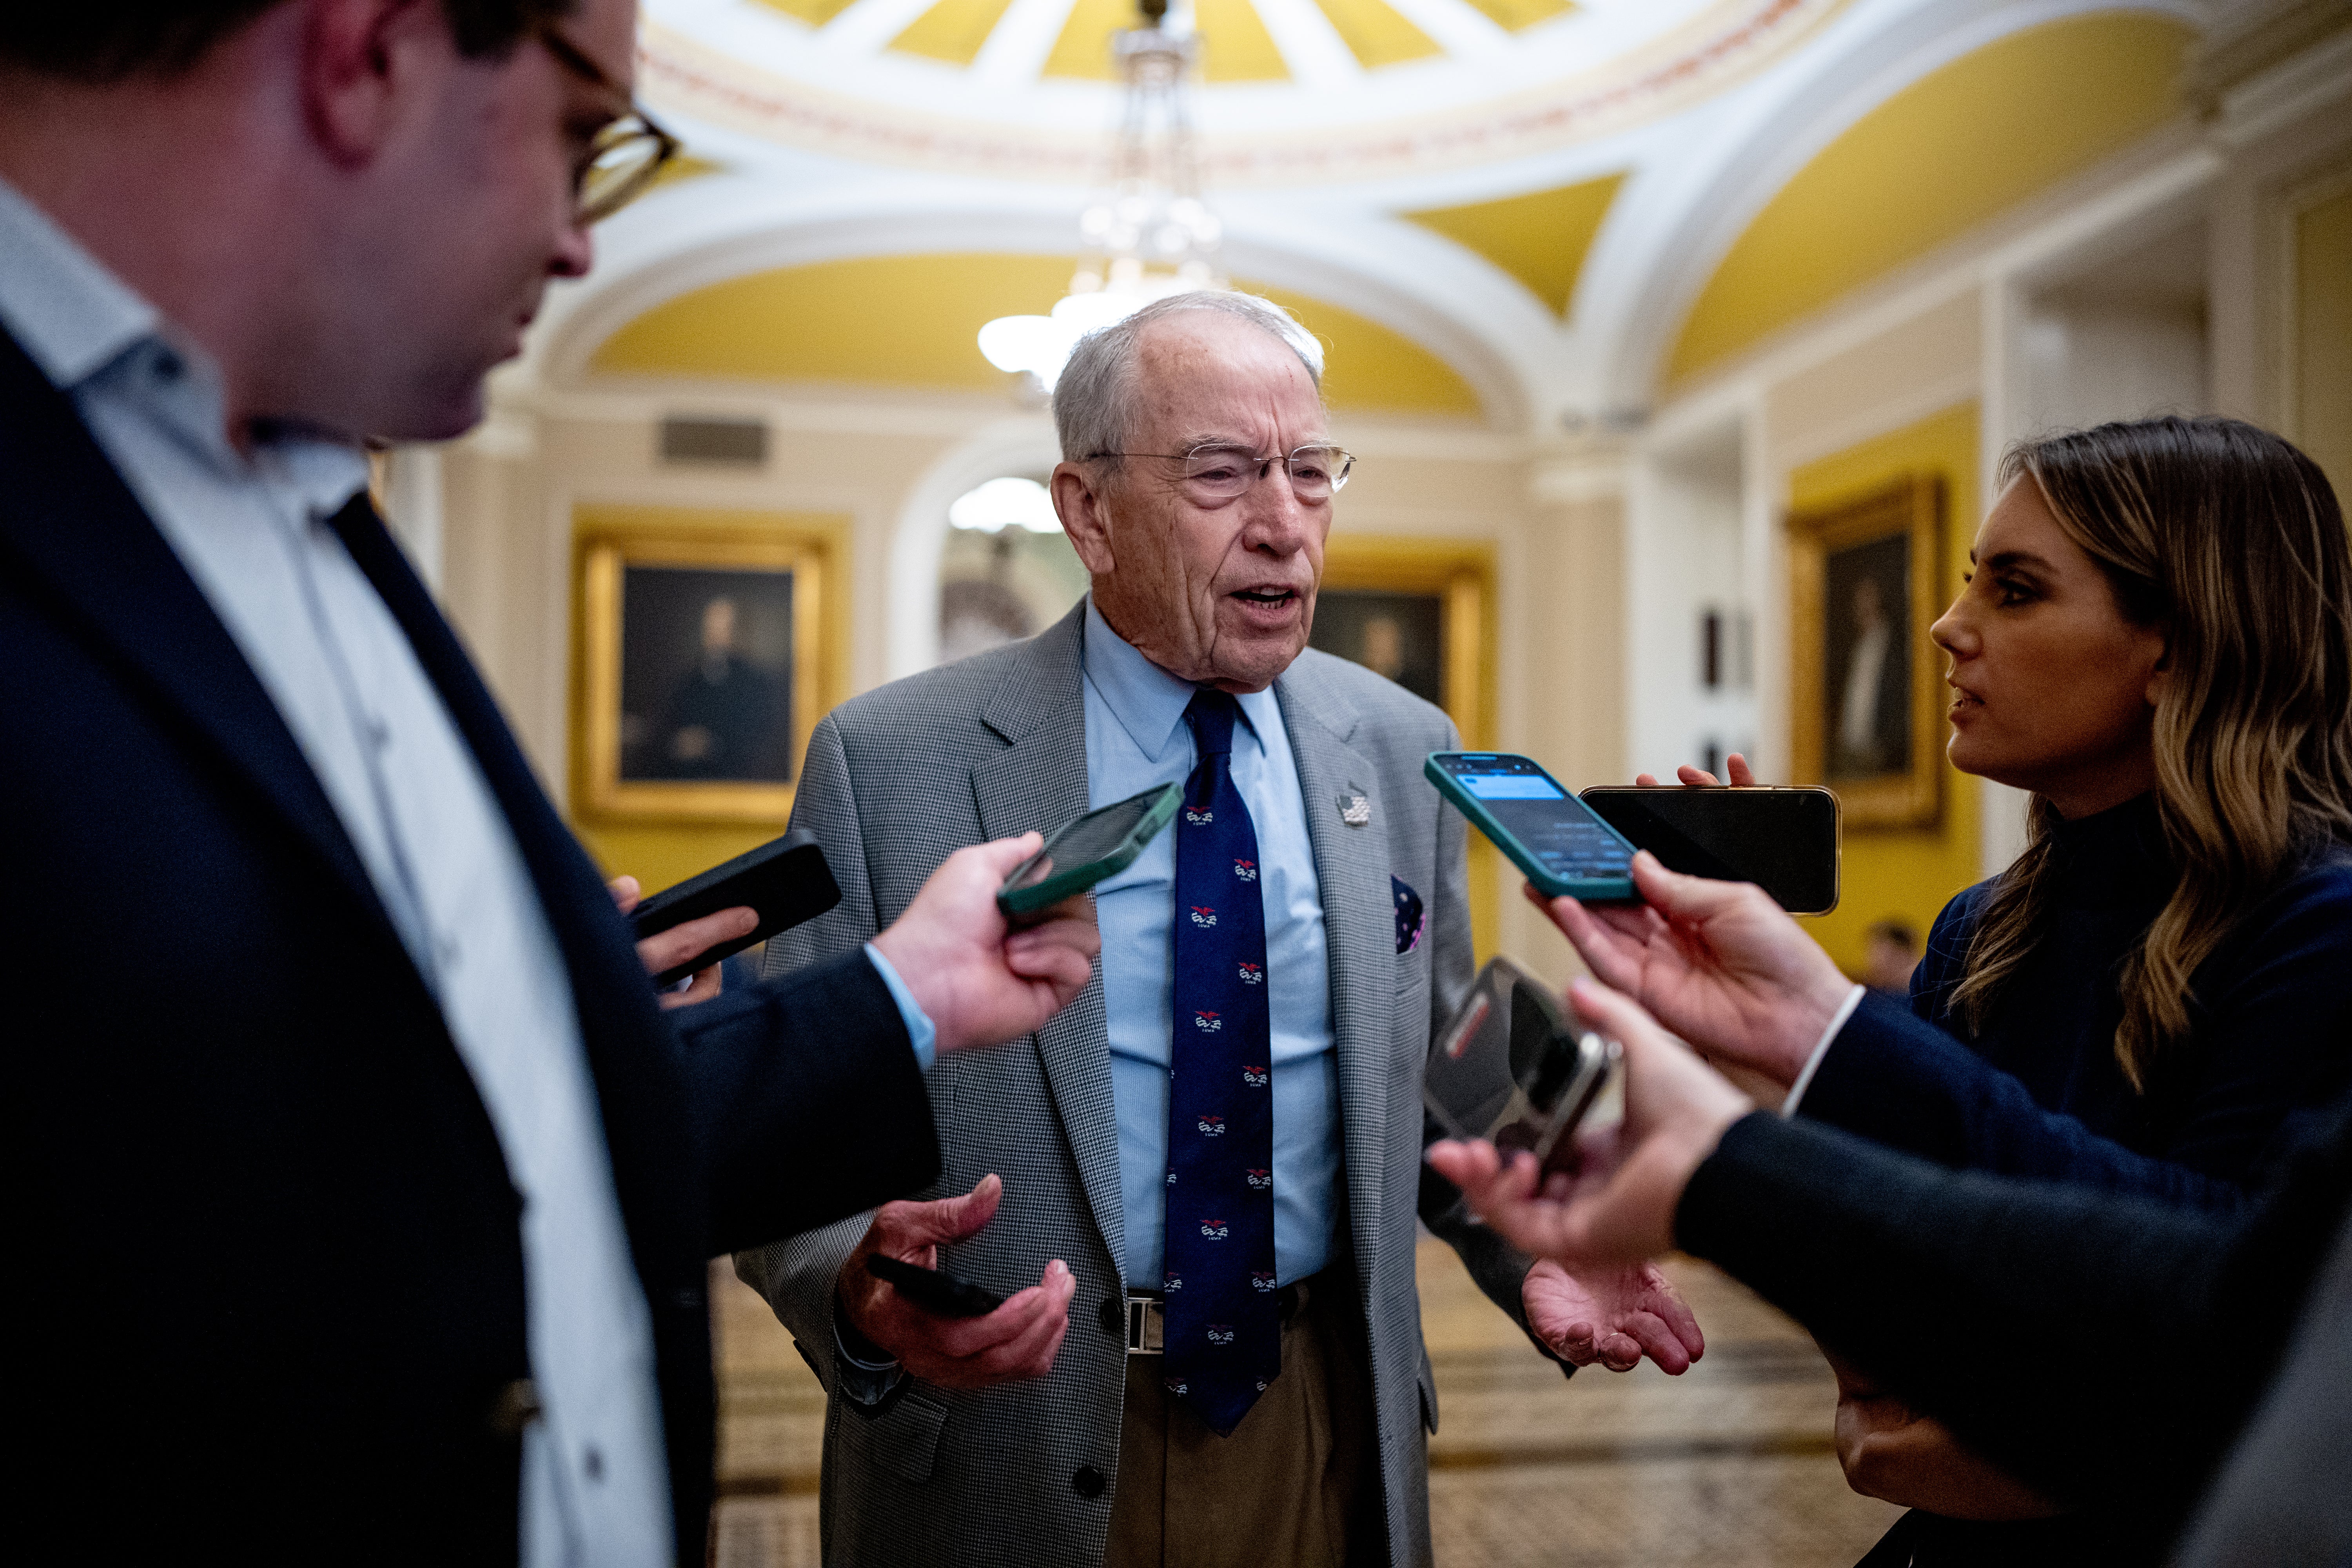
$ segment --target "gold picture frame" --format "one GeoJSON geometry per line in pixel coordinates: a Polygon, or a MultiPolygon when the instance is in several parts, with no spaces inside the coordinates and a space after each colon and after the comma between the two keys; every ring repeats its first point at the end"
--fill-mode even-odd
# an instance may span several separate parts
{"type": "Polygon", "coordinates": [[[1908,474],[1867,493],[1789,516],[1791,760],[1794,784],[1825,785],[1837,793],[1847,828],[1927,828],[1941,821],[1945,764],[1941,744],[1940,663],[1927,639],[1927,628],[1943,609],[1945,489],[1940,475],[1908,474]]]}
{"type": "Polygon", "coordinates": [[[1412,658],[1423,641],[1432,645],[1436,667],[1433,679],[1399,681],[1432,699],[1452,719],[1465,748],[1489,747],[1495,708],[1494,558],[1488,546],[1463,542],[1369,535],[1339,535],[1328,542],[1311,646],[1378,668],[1359,650],[1333,645],[1331,635],[1349,595],[1399,596],[1428,602],[1435,622],[1434,635],[1407,636],[1406,658],[1412,658]]]}
{"type": "MultiPolygon", "coordinates": [[[[1381,671],[1434,701],[1452,719],[1465,750],[1491,749],[1497,704],[1495,561],[1490,546],[1465,541],[1341,533],[1328,541],[1310,645],[1379,669],[1360,643],[1370,615],[1350,616],[1348,610],[1382,608],[1402,623],[1396,650],[1406,663],[1435,668],[1381,671]]],[[[1481,836],[1470,834],[1466,871],[1475,952],[1481,962],[1498,951],[1502,867],[1498,854],[1481,836]]]]}
{"type": "Polygon", "coordinates": [[[838,699],[842,669],[837,530],[814,518],[660,508],[582,508],[575,519],[575,612],[571,771],[575,817],[603,823],[785,824],[792,811],[799,769],[815,722],[838,699]],[[693,715],[681,710],[696,670],[719,670],[693,715]],[[678,693],[667,715],[656,712],[665,686],[678,693]]]}

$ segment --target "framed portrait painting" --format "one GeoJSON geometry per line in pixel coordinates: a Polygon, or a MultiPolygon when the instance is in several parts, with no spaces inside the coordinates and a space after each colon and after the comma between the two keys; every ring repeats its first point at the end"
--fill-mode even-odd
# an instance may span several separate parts
{"type": "Polygon", "coordinates": [[[753,527],[683,531],[667,526],[584,526],[578,546],[578,625],[572,756],[576,811],[601,819],[782,823],[790,814],[798,766],[824,697],[828,539],[753,527]]]}
{"type": "Polygon", "coordinates": [[[1927,629],[1942,609],[1944,487],[1937,476],[1913,475],[1834,506],[1793,513],[1789,520],[1792,762],[1796,784],[1827,785],[1838,794],[1848,827],[1931,827],[1941,816],[1943,771],[1939,663],[1927,639],[1927,629]]]}
{"type": "Polygon", "coordinates": [[[1486,547],[1448,542],[1343,534],[1329,541],[1310,635],[1310,646],[1365,666],[1445,710],[1468,746],[1486,745],[1491,713],[1493,565],[1486,547]]]}

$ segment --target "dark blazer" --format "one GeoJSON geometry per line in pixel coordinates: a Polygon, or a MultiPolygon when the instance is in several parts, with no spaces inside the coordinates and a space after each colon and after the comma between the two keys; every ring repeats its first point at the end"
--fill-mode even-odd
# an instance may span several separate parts
{"type": "MultiPolygon", "coordinates": [[[[2208,1209],[2229,1211],[2319,1127],[2352,1083],[2352,857],[2337,847],[2312,858],[2252,908],[2192,978],[2193,1037],[2156,1060],[2144,1094],[2126,1080],[2112,1047],[2123,1013],[2116,972],[2178,885],[2151,795],[2059,827],[2052,849],[2052,895],[2036,943],[1979,1027],[1971,1029],[1951,1005],[1993,883],[1968,889],[1939,915],[1915,977],[1910,1012],[1884,998],[1868,998],[1822,1063],[1801,1104],[1801,1114],[1953,1166],[2065,1181],[2208,1209]]],[[[2081,1515],[2018,1523],[1958,1521],[1915,1510],[1863,1564],[2084,1568],[2145,1555],[2102,1520],[2081,1515]]]]}
{"type": "Polygon", "coordinates": [[[2111,1043],[2122,1014],[2115,967],[2168,898],[2174,881],[2148,796],[2061,829],[2058,892],[2042,938],[1979,1032],[1954,1016],[1949,1003],[1991,883],[1967,889],[1938,918],[1916,975],[1911,1009],[1875,994],[1866,996],[1807,1087],[1799,1114],[1953,1166],[2093,1185],[2205,1208],[2231,1209],[2294,1149],[2309,1141],[2352,1083],[2352,854],[2338,845],[2315,856],[2252,909],[2192,977],[2193,1038],[2157,1063],[2146,1095],[2134,1093],[2117,1066],[2111,1043]]]}
{"type": "MultiPolygon", "coordinates": [[[[499,1402],[528,1370],[518,1196],[476,1089],[316,777],[229,634],[63,397],[0,333],[0,820],[8,834],[0,957],[6,979],[14,1416],[20,1521],[86,1559],[162,1549],[266,1563],[513,1561],[520,1444],[499,1402]]],[[[705,1260],[835,1218],[931,1180],[938,1159],[925,1091],[892,999],[862,955],[674,1016],[661,1013],[599,877],[538,787],[487,689],[363,499],[336,521],[348,549],[403,627],[505,811],[568,968],[635,1262],[651,1309],[681,1563],[703,1560],[714,1434],[705,1260]]]]}
{"type": "MultiPolygon", "coordinates": [[[[2072,1185],[1952,1172],[1819,1125],[1754,1112],[1731,1127],[1686,1186],[1675,1214],[1676,1245],[1718,1265],[1860,1361],[1909,1403],[1948,1423],[1961,1439],[2056,1499],[2114,1522],[2121,1549],[2152,1562],[2177,1530],[2278,1367],[2302,1314],[2295,1373],[2344,1383],[2352,1351],[2340,1292],[2352,1265],[2352,1100],[2332,1108],[2332,1130],[2292,1155],[2259,1205],[2228,1216],[2072,1185]]],[[[2343,1495],[2345,1420],[2341,1407],[2301,1408],[2293,1401],[2265,1424],[2263,1454],[2293,1458],[2306,1486],[2275,1485],[2305,1516],[2352,1531],[2343,1495]]],[[[2352,1537],[2340,1535],[2334,1551],[2236,1554],[2236,1562],[2336,1563],[2352,1537]]],[[[2292,1514],[2257,1525],[2295,1535],[2292,1514]]]]}

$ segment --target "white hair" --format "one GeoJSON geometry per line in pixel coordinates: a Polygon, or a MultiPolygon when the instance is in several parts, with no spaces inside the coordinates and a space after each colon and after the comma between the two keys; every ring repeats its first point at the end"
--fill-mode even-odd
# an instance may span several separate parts
{"type": "Polygon", "coordinates": [[[1134,424],[1139,342],[1143,331],[1155,322],[1183,312],[1204,311],[1233,317],[1262,329],[1291,349],[1307,369],[1319,396],[1324,358],[1322,343],[1286,309],[1262,297],[1233,291],[1202,289],[1171,295],[1148,304],[1120,321],[1090,332],[1078,341],[1055,385],[1053,401],[1056,426],[1064,460],[1076,461],[1125,448],[1134,424]]]}

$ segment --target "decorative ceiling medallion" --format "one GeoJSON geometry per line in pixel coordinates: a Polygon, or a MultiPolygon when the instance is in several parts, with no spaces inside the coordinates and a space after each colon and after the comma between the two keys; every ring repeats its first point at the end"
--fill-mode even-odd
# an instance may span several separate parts
{"type": "MultiPolygon", "coordinates": [[[[1262,188],[1398,177],[1519,157],[1619,132],[1722,91],[1779,58],[1843,8],[1847,0],[1706,0],[1678,7],[1680,23],[1628,38],[1639,26],[1618,23],[1618,50],[1596,63],[1576,45],[1574,28],[1590,6],[1507,40],[1499,55],[1423,59],[1337,83],[1262,83],[1202,90],[1200,163],[1205,183],[1217,189],[1262,188]],[[1559,73],[1536,85],[1493,87],[1555,61],[1559,73]],[[1410,77],[1410,99],[1444,106],[1398,118],[1394,114],[1410,77]]],[[[1102,135],[1115,98],[1108,86],[1055,80],[1008,89],[967,72],[897,54],[852,57],[827,48],[820,35],[767,11],[775,37],[735,26],[721,44],[667,24],[674,6],[653,5],[641,35],[639,88],[658,110],[809,152],[936,173],[1084,185],[1102,177],[1102,135]]]]}

